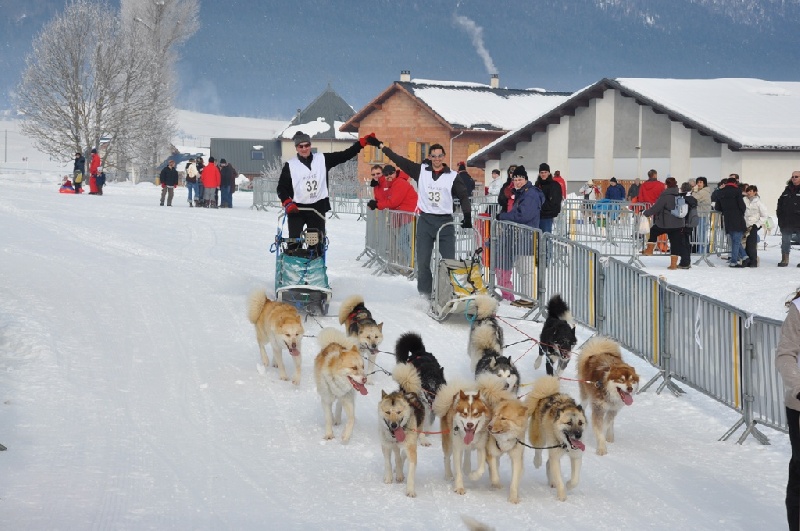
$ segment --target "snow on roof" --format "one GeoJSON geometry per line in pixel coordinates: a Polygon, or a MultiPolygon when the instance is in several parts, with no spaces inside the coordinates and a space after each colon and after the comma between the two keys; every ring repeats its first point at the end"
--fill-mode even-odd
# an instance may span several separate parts
{"type": "Polygon", "coordinates": [[[518,128],[530,120],[530,116],[537,116],[566,101],[569,97],[562,93],[551,94],[534,91],[499,89],[489,89],[486,85],[461,83],[451,87],[446,85],[436,86],[418,86],[413,88],[414,95],[424,102],[449,123],[455,126],[466,128],[479,128],[501,130],[512,130],[518,128]],[[485,90],[473,90],[478,87],[485,90]]]}
{"type": "Polygon", "coordinates": [[[767,149],[798,148],[800,142],[800,82],[767,81],[752,78],[686,79],[619,78],[614,80],[623,87],[659,104],[740,144],[742,149],[767,149]]]}
{"type": "Polygon", "coordinates": [[[239,117],[220,116],[192,111],[177,109],[176,114],[178,130],[173,138],[174,143],[187,144],[186,139],[204,145],[210,145],[210,138],[277,138],[278,133],[288,124],[288,120],[279,120],[239,117]]]}
{"type": "MultiPolygon", "coordinates": [[[[313,138],[316,136],[331,130],[331,125],[326,121],[324,117],[319,117],[315,120],[304,123],[292,125],[286,128],[279,136],[283,139],[291,139],[299,130],[313,138]]],[[[340,121],[334,121],[334,126],[335,138],[338,140],[353,140],[359,137],[356,133],[350,133],[340,132],[339,128],[345,123],[340,121]]]]}
{"type": "Polygon", "coordinates": [[[415,78],[411,80],[412,83],[419,84],[439,86],[462,87],[475,87],[490,88],[490,86],[486,84],[474,82],[455,81],[433,80],[423,79],[419,78],[415,78]]]}

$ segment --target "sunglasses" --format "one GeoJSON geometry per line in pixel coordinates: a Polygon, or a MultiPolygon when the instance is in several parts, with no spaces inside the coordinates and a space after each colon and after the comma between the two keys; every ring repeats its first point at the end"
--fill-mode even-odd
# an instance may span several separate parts
{"type": "Polygon", "coordinates": [[[443,158],[446,156],[443,154],[430,154],[429,157],[432,158],[443,158]]]}
{"type": "Polygon", "coordinates": [[[800,175],[792,175],[791,178],[800,178],[800,175]]]}
{"type": "Polygon", "coordinates": [[[312,144],[308,143],[303,143],[297,145],[298,148],[303,149],[310,148],[312,144]]]}
{"type": "Polygon", "coordinates": [[[382,173],[371,173],[371,176],[375,177],[379,177],[382,176],[382,173]]]}

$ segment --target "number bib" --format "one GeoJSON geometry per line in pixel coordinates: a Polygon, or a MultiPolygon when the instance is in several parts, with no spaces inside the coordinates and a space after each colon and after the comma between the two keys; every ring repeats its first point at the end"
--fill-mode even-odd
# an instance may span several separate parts
{"type": "Polygon", "coordinates": [[[452,189],[457,173],[452,171],[440,175],[438,179],[434,181],[432,172],[422,165],[418,182],[418,200],[417,207],[422,212],[433,214],[453,214],[453,206],[452,189]]]}
{"type": "Polygon", "coordinates": [[[328,193],[326,175],[326,170],[324,154],[316,153],[313,156],[310,169],[301,162],[295,157],[288,161],[294,193],[293,199],[295,203],[302,204],[313,204],[320,200],[328,197],[328,193]]]}

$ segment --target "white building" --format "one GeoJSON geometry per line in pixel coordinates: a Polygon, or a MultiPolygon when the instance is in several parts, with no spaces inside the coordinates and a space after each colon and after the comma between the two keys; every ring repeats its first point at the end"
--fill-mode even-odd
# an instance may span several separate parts
{"type": "Polygon", "coordinates": [[[800,170],[800,82],[776,82],[745,78],[700,80],[619,78],[602,80],[575,93],[567,101],[534,118],[526,125],[505,135],[471,156],[468,163],[480,167],[506,167],[511,164],[524,164],[535,171],[540,162],[548,162],[553,172],[558,169],[567,180],[572,191],[589,178],[599,180],[645,178],[649,169],[656,169],[662,181],[669,173],[681,182],[691,177],[706,176],[711,184],[732,173],[739,173],[743,182],[756,185],[767,205],[772,211],[793,170],[800,170]]]}

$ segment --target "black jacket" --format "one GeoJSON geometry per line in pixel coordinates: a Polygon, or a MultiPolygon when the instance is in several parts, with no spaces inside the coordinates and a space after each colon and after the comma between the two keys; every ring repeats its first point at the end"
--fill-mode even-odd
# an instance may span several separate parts
{"type": "Polygon", "coordinates": [[[779,198],[776,211],[778,224],[782,231],[786,229],[800,229],[800,186],[794,186],[790,182],[779,198]]]}
{"type": "Polygon", "coordinates": [[[221,181],[220,187],[233,187],[236,177],[234,169],[230,164],[220,167],[221,181]]]}
{"type": "Polygon", "coordinates": [[[715,205],[715,210],[719,211],[723,214],[724,226],[726,233],[737,232],[745,232],[746,226],[744,215],[746,208],[741,191],[738,184],[727,184],[718,191],[717,198],[715,205]]]}
{"type": "MultiPolygon", "coordinates": [[[[353,145],[342,151],[328,153],[324,153],[326,169],[326,184],[329,191],[330,185],[328,170],[353,158],[363,149],[360,142],[356,141],[353,145]]],[[[294,192],[292,180],[288,162],[283,165],[277,188],[277,193],[281,203],[294,197],[294,192]]],[[[301,205],[313,208],[321,213],[325,213],[331,210],[329,198],[327,196],[310,205],[301,205]]],[[[298,155],[298,160],[310,168],[314,156],[313,152],[309,157],[304,159],[298,155]]]]}
{"type": "Polygon", "coordinates": [[[80,171],[81,173],[85,173],[85,157],[83,156],[78,157],[80,158],[75,159],[74,163],[74,167],[73,171],[80,171]]]}
{"type": "Polygon", "coordinates": [[[560,184],[554,180],[552,176],[545,180],[541,179],[541,177],[537,179],[536,186],[540,188],[544,194],[545,200],[541,210],[541,219],[551,219],[558,216],[561,209],[562,193],[560,184]]]}
{"type": "Polygon", "coordinates": [[[169,186],[177,186],[179,181],[179,177],[178,172],[175,168],[170,168],[169,166],[165,166],[162,170],[160,174],[160,180],[161,184],[169,186]]]}

